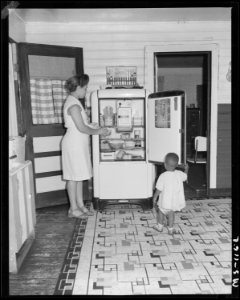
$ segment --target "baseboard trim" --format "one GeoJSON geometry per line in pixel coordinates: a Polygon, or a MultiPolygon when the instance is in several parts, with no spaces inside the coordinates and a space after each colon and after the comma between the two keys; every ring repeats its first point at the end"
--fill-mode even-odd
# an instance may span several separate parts
{"type": "Polygon", "coordinates": [[[214,189],[209,189],[209,196],[221,196],[219,197],[223,196],[227,196],[231,197],[232,195],[232,189],[230,188],[216,188],[214,189]]]}

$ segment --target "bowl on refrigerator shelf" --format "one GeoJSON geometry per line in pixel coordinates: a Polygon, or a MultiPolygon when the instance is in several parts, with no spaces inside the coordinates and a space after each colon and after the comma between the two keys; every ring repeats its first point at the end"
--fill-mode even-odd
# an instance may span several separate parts
{"type": "Polygon", "coordinates": [[[112,149],[117,150],[123,147],[124,142],[122,141],[115,140],[117,141],[112,140],[114,141],[108,141],[109,145],[111,148],[112,149]]]}

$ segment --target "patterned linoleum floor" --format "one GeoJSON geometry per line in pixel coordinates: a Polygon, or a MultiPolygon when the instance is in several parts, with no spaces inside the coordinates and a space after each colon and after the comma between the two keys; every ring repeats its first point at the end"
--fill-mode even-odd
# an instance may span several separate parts
{"type": "Polygon", "coordinates": [[[140,207],[110,206],[101,212],[97,212],[86,220],[79,221],[73,236],[73,241],[66,256],[67,262],[63,268],[54,294],[83,295],[100,295],[167,294],[231,294],[231,261],[232,257],[231,248],[231,198],[213,199],[187,201],[187,206],[183,211],[176,214],[175,226],[179,233],[172,236],[168,235],[166,227],[161,234],[152,228],[156,223],[154,210],[143,211],[140,207]]]}

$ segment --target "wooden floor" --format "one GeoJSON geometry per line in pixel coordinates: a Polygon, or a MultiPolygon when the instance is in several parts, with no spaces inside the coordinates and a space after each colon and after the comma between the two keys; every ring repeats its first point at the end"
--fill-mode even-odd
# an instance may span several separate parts
{"type": "Polygon", "coordinates": [[[9,294],[12,295],[54,295],[53,294],[57,281],[72,234],[76,219],[67,218],[68,205],[62,205],[60,206],[50,207],[37,210],[37,214],[36,235],[35,240],[18,274],[10,274],[9,283],[9,294]]]}

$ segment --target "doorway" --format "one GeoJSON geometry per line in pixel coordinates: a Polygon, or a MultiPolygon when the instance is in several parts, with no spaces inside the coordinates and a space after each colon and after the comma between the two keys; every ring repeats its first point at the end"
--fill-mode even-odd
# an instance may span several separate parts
{"type": "Polygon", "coordinates": [[[192,51],[190,52],[154,52],[154,59],[155,64],[154,69],[154,91],[159,92],[171,90],[183,90],[186,94],[186,159],[189,165],[189,169],[188,182],[185,186],[185,192],[187,197],[206,196],[209,185],[209,174],[210,162],[209,147],[204,151],[200,151],[196,153],[195,144],[195,138],[198,136],[205,137],[209,142],[210,134],[210,112],[211,64],[211,51],[192,51]],[[196,154],[199,160],[195,160],[196,154]]]}

